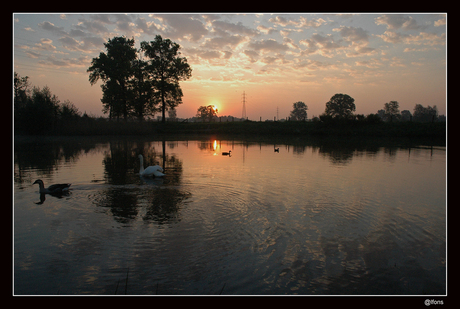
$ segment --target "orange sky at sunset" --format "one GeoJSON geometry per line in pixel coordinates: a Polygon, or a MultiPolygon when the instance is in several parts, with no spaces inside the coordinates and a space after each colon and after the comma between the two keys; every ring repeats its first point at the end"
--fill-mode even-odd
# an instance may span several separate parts
{"type": "Polygon", "coordinates": [[[13,14],[14,70],[22,76],[29,76],[31,84],[40,87],[47,85],[63,101],[68,99],[81,111],[98,116],[103,115],[102,110],[100,81],[92,87],[89,82],[87,70],[93,58],[105,50],[103,44],[114,36],[134,37],[137,49],[142,41],[149,41],[159,34],[180,44],[182,55],[186,57],[192,69],[192,78],[180,83],[184,93],[183,102],[177,109],[177,117],[184,118],[193,117],[200,105],[216,105],[221,116],[228,115],[242,117],[242,93],[246,92],[246,114],[251,120],[272,119],[278,111],[280,119],[288,117],[294,103],[301,100],[307,104],[309,119],[324,112],[326,102],[336,93],[347,93],[355,99],[356,113],[364,114],[375,113],[387,102],[394,100],[399,102],[401,110],[413,110],[415,104],[437,106],[440,114],[446,115],[447,14],[244,14],[84,14],[13,14]]]}

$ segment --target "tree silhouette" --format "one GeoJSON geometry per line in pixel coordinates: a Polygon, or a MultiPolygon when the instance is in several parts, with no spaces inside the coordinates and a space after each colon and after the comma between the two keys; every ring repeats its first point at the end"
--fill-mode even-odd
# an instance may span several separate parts
{"type": "Polygon", "coordinates": [[[400,116],[399,107],[399,103],[396,101],[389,101],[391,102],[387,103],[384,104],[385,118],[391,122],[392,122],[392,120],[400,116]]]}
{"type": "Polygon", "coordinates": [[[207,119],[211,122],[214,116],[217,116],[218,109],[213,106],[214,105],[210,105],[206,106],[200,106],[197,111],[196,117],[201,118],[201,119],[203,122],[207,119]]]}
{"type": "Polygon", "coordinates": [[[175,108],[178,104],[182,103],[182,98],[183,94],[178,82],[190,78],[192,71],[185,57],[180,57],[180,45],[168,39],[164,39],[158,34],[152,42],[141,42],[141,49],[149,59],[146,69],[151,79],[153,87],[157,90],[156,95],[161,103],[162,122],[165,122],[165,111],[169,108],[175,108]]]}
{"type": "Polygon", "coordinates": [[[300,101],[293,104],[293,109],[290,114],[291,120],[305,121],[307,118],[307,112],[308,108],[306,104],[303,102],[300,101]]]}
{"type": "Polygon", "coordinates": [[[353,113],[356,109],[353,98],[346,94],[336,94],[326,103],[326,107],[325,114],[331,116],[335,118],[345,118],[349,119],[353,117],[353,113]]]}
{"type": "Polygon", "coordinates": [[[129,104],[129,100],[133,95],[130,87],[130,81],[134,74],[133,63],[136,58],[136,50],[134,47],[134,39],[128,39],[124,37],[114,37],[104,44],[108,53],[101,52],[98,58],[93,58],[91,65],[86,72],[90,72],[89,79],[92,86],[100,79],[105,83],[101,87],[103,91],[103,97],[101,100],[105,106],[103,110],[105,113],[109,112],[109,118],[116,117],[117,121],[121,115],[127,121],[130,109],[129,104]]]}

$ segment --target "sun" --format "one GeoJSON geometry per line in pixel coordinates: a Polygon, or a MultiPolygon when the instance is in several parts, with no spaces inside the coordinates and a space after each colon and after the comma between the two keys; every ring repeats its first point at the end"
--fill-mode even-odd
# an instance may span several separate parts
{"type": "Polygon", "coordinates": [[[211,105],[214,111],[217,113],[219,108],[218,107],[217,103],[216,102],[212,102],[214,103],[211,103],[211,105]]]}

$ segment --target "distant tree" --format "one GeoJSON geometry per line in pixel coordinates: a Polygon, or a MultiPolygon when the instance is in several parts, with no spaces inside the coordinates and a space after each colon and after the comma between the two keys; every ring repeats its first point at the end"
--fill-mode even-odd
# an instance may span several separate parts
{"type": "Polygon", "coordinates": [[[165,122],[165,113],[168,108],[175,108],[178,104],[182,103],[182,91],[179,85],[179,81],[190,79],[192,69],[190,67],[185,57],[180,57],[180,45],[168,39],[164,39],[158,34],[152,42],[141,42],[141,49],[149,59],[146,69],[151,79],[153,87],[156,89],[156,95],[161,104],[162,122],[165,122]]]}
{"type": "Polygon", "coordinates": [[[373,123],[375,124],[380,123],[382,122],[382,118],[377,114],[372,114],[372,113],[368,115],[367,115],[365,120],[367,120],[365,121],[369,123],[373,123]]]}
{"type": "Polygon", "coordinates": [[[390,101],[389,103],[385,103],[384,105],[385,117],[386,120],[391,122],[395,119],[399,118],[400,116],[399,107],[399,103],[396,101],[390,101]]]}
{"type": "Polygon", "coordinates": [[[66,100],[60,105],[59,109],[59,113],[60,119],[64,121],[69,120],[73,120],[78,118],[82,115],[81,114],[78,109],[73,103],[68,100],[66,100]]]}
{"type": "Polygon", "coordinates": [[[201,119],[203,122],[207,119],[208,119],[210,123],[214,117],[217,116],[218,110],[213,105],[210,105],[206,106],[200,106],[197,111],[196,117],[201,119]]]}
{"type": "Polygon", "coordinates": [[[14,72],[14,102],[15,108],[20,108],[24,106],[24,105],[27,101],[30,94],[30,87],[29,78],[28,76],[22,77],[21,77],[18,73],[14,72]]]}
{"type": "Polygon", "coordinates": [[[410,111],[408,110],[405,110],[401,111],[401,120],[404,121],[411,121],[412,115],[410,111]]]}
{"type": "Polygon", "coordinates": [[[107,53],[101,52],[99,57],[92,59],[91,65],[86,72],[90,72],[89,79],[92,86],[100,79],[105,83],[101,86],[103,93],[102,101],[104,105],[104,113],[108,112],[110,118],[123,116],[126,122],[131,110],[129,103],[133,96],[132,90],[130,86],[130,81],[134,74],[133,64],[137,56],[134,46],[134,39],[128,39],[125,37],[115,37],[104,43],[107,53]]]}
{"type": "Polygon", "coordinates": [[[293,109],[290,114],[290,116],[291,120],[304,121],[307,119],[307,112],[308,108],[306,104],[304,102],[298,101],[300,102],[293,103],[293,109]]]}
{"type": "Polygon", "coordinates": [[[20,113],[19,121],[20,129],[29,134],[40,134],[45,133],[54,129],[57,123],[59,115],[60,102],[56,96],[52,94],[49,87],[46,86],[41,89],[38,87],[33,87],[31,96],[20,113]]]}
{"type": "Polygon", "coordinates": [[[438,111],[436,106],[431,107],[431,106],[425,107],[427,108],[424,107],[420,104],[416,104],[414,108],[413,119],[414,121],[425,122],[433,122],[437,120],[438,116],[438,111]]]}
{"type": "Polygon", "coordinates": [[[343,118],[350,119],[353,117],[353,113],[356,109],[353,98],[346,94],[335,94],[326,104],[325,114],[332,117],[337,118],[343,118]]]}
{"type": "Polygon", "coordinates": [[[171,122],[172,121],[176,121],[177,117],[176,109],[174,108],[170,108],[168,111],[168,116],[171,122]]]}

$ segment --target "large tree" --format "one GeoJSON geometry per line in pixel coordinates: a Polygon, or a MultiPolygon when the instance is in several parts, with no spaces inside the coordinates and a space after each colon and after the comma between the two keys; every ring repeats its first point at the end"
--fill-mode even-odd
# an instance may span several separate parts
{"type": "Polygon", "coordinates": [[[105,83],[101,86],[103,93],[102,101],[104,105],[104,113],[109,112],[110,118],[123,116],[125,122],[131,112],[130,101],[133,97],[132,88],[129,83],[134,74],[133,64],[137,56],[136,50],[134,47],[134,39],[128,39],[125,37],[115,37],[104,43],[107,53],[101,52],[98,58],[93,58],[91,65],[86,72],[90,72],[89,79],[92,86],[100,79],[105,83]]]}
{"type": "Polygon", "coordinates": [[[141,49],[150,60],[148,60],[147,70],[153,86],[156,91],[156,95],[161,104],[162,122],[165,122],[165,111],[169,108],[175,108],[178,104],[182,103],[182,98],[183,94],[179,85],[179,81],[187,80],[191,75],[191,69],[185,57],[180,57],[180,45],[168,39],[164,39],[158,34],[152,42],[141,42],[141,49]]]}
{"type": "Polygon", "coordinates": [[[290,114],[290,116],[291,120],[304,121],[307,119],[307,112],[308,108],[306,104],[304,102],[298,101],[300,102],[293,103],[293,109],[290,114]]]}
{"type": "Polygon", "coordinates": [[[397,101],[389,101],[391,102],[387,103],[384,104],[385,118],[391,122],[392,122],[393,119],[396,119],[400,117],[399,104],[397,101]]]}
{"type": "Polygon", "coordinates": [[[331,116],[335,118],[352,118],[353,113],[356,109],[353,98],[346,94],[335,94],[326,104],[325,114],[331,116]]]}

